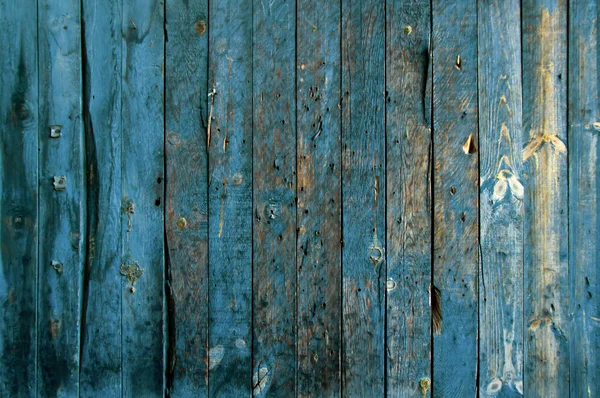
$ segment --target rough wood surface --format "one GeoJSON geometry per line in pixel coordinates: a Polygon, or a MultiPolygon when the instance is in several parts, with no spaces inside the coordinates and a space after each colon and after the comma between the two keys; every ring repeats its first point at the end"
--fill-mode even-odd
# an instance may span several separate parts
{"type": "Polygon", "coordinates": [[[600,271],[598,267],[600,256],[599,214],[598,203],[600,191],[600,174],[597,164],[599,158],[600,110],[598,99],[598,18],[600,10],[597,0],[577,0],[569,2],[568,69],[568,91],[569,193],[569,212],[570,314],[571,318],[570,353],[570,397],[592,397],[600,395],[600,309],[598,302],[600,295],[600,271]]]}
{"type": "Polygon", "coordinates": [[[386,201],[387,293],[386,316],[387,321],[386,334],[386,395],[392,397],[416,397],[424,391],[426,396],[430,395],[431,373],[431,310],[429,299],[431,276],[431,94],[429,47],[430,33],[430,1],[417,0],[412,2],[388,1],[386,12],[387,22],[386,33],[386,176],[387,188],[386,201]]]}
{"type": "Polygon", "coordinates": [[[165,50],[165,103],[166,209],[165,220],[167,260],[167,319],[168,346],[166,363],[167,371],[166,388],[169,395],[175,397],[207,396],[208,292],[208,162],[206,149],[208,37],[205,30],[208,19],[208,0],[185,1],[181,0],[166,0],[165,14],[167,38],[165,50]]]}
{"type": "Polygon", "coordinates": [[[165,376],[164,344],[165,339],[164,304],[164,165],[164,5],[163,0],[124,0],[122,19],[122,130],[122,195],[121,212],[123,244],[120,272],[122,276],[122,338],[123,396],[128,397],[163,395],[165,376]]]}
{"type": "Polygon", "coordinates": [[[339,102],[341,94],[340,53],[340,0],[298,1],[297,34],[297,106],[298,124],[297,148],[298,182],[296,192],[298,203],[296,256],[298,284],[297,290],[298,366],[298,397],[321,396],[339,396],[341,387],[340,359],[341,348],[341,126],[339,102]]]}
{"type": "Polygon", "coordinates": [[[523,41],[523,97],[527,99],[523,104],[523,156],[525,180],[525,202],[524,220],[525,245],[524,256],[525,293],[524,313],[525,335],[524,396],[569,396],[569,336],[568,325],[569,297],[568,238],[567,178],[566,71],[566,23],[567,9],[565,0],[528,0],[523,2],[522,19],[523,41]]]}
{"type": "Polygon", "coordinates": [[[296,215],[296,99],[295,48],[296,10],[295,3],[288,0],[271,0],[266,2],[255,0],[253,4],[253,214],[254,218],[253,237],[253,370],[252,383],[254,396],[283,396],[296,395],[296,344],[296,215]]]}
{"type": "Polygon", "coordinates": [[[384,392],[384,359],[386,275],[385,248],[385,119],[385,12],[384,3],[377,0],[359,1],[343,0],[342,7],[342,138],[343,262],[343,351],[342,357],[343,381],[343,395],[354,396],[382,396],[384,392]]]}
{"type": "Polygon", "coordinates": [[[80,369],[80,397],[117,396],[121,394],[122,371],[121,356],[121,277],[119,269],[121,264],[121,176],[121,60],[121,2],[114,0],[99,3],[94,0],[84,0],[82,5],[83,117],[85,130],[87,193],[87,230],[86,259],[82,297],[83,302],[80,369]]]}
{"type": "Polygon", "coordinates": [[[519,0],[503,1],[479,1],[478,18],[480,172],[480,233],[481,245],[479,294],[479,386],[480,396],[503,397],[523,395],[523,208],[524,182],[521,151],[523,147],[522,116],[520,17],[520,4],[519,0]]]}
{"type": "Polygon", "coordinates": [[[79,390],[81,295],[81,284],[85,259],[85,190],[84,165],[85,153],[83,135],[82,110],[80,0],[40,0],[38,4],[39,126],[39,205],[38,310],[38,396],[77,395],[79,390]]]}
{"type": "Polygon", "coordinates": [[[205,96],[211,109],[210,138],[210,206],[209,246],[210,260],[209,381],[209,396],[251,396],[252,390],[252,175],[252,3],[233,0],[211,1],[209,26],[210,32],[209,88],[210,96],[205,96]]]}
{"type": "Polygon", "coordinates": [[[441,325],[436,325],[433,340],[433,396],[474,396],[477,389],[478,290],[479,212],[479,191],[477,103],[477,9],[476,1],[449,2],[434,0],[432,4],[433,22],[433,109],[434,131],[433,145],[434,163],[434,241],[433,258],[434,274],[432,298],[441,311],[441,325]],[[439,295],[434,293],[439,289],[439,295]]]}
{"type": "Polygon", "coordinates": [[[11,43],[9,52],[4,46],[0,60],[0,273],[0,370],[0,396],[36,397],[37,344],[36,313],[37,309],[38,207],[38,79],[37,26],[35,20],[36,1],[2,0],[0,4],[0,41],[4,44],[11,43]]]}

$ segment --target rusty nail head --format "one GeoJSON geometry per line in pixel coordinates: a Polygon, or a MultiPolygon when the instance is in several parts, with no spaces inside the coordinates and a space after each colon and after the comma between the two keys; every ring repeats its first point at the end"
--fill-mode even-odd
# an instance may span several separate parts
{"type": "Polygon", "coordinates": [[[62,274],[63,272],[63,264],[57,261],[52,260],[51,263],[52,267],[56,270],[57,273],[62,274]]]}
{"type": "Polygon", "coordinates": [[[53,181],[54,189],[58,191],[67,189],[66,188],[67,180],[66,176],[54,176],[53,181]]]}
{"type": "Polygon", "coordinates": [[[51,125],[50,128],[50,137],[53,138],[58,138],[61,136],[62,126],[60,125],[51,125]]]}

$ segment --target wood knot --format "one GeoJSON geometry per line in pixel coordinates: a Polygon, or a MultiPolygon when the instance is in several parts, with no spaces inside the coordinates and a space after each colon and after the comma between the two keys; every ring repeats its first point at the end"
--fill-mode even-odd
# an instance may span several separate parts
{"type": "Polygon", "coordinates": [[[195,32],[200,36],[203,36],[206,31],[206,25],[205,21],[201,20],[199,20],[195,23],[194,28],[195,32]]]}

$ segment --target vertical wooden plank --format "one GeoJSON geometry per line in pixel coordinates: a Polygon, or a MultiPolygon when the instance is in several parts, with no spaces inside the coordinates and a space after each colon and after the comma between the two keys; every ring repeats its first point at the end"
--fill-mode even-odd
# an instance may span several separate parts
{"type": "Polygon", "coordinates": [[[296,3],[289,0],[274,0],[267,2],[255,0],[253,4],[253,104],[253,205],[254,209],[253,246],[253,378],[252,382],[254,395],[285,396],[295,395],[296,351],[296,283],[297,279],[295,263],[296,247],[296,205],[295,200],[296,178],[296,96],[295,51],[296,3]]]}
{"type": "Polygon", "coordinates": [[[206,146],[208,36],[207,32],[208,12],[208,0],[183,1],[179,0],[166,0],[166,29],[167,33],[165,77],[166,115],[166,215],[168,295],[168,334],[167,389],[170,396],[197,397],[207,396],[208,290],[208,168],[206,146]]]}
{"type": "Polygon", "coordinates": [[[478,221],[479,177],[477,147],[478,140],[477,109],[477,10],[476,1],[450,2],[434,0],[432,4],[434,60],[433,71],[434,171],[434,288],[432,294],[434,312],[440,310],[440,314],[434,314],[433,396],[473,396],[477,389],[478,287],[478,221]],[[441,315],[441,324],[437,323],[437,315],[441,315]]]}
{"type": "Polygon", "coordinates": [[[121,195],[121,140],[123,132],[121,125],[121,0],[102,1],[84,0],[82,4],[83,38],[83,112],[85,130],[87,174],[87,253],[83,292],[82,341],[80,364],[80,397],[120,396],[122,389],[121,344],[121,276],[120,272],[121,258],[121,195]]]}
{"type": "Polygon", "coordinates": [[[566,0],[527,0],[522,3],[523,49],[523,151],[524,172],[527,176],[525,187],[525,248],[524,253],[525,295],[527,299],[524,306],[525,338],[524,396],[568,396],[569,392],[568,294],[568,238],[567,193],[566,132],[566,0]]]}
{"type": "Polygon", "coordinates": [[[2,43],[11,43],[10,50],[4,51],[0,61],[0,192],[0,306],[0,396],[32,397],[36,395],[37,346],[36,321],[37,264],[38,256],[37,234],[38,230],[38,89],[37,26],[35,19],[37,1],[1,0],[0,5],[0,39],[2,43]]]}
{"type": "Polygon", "coordinates": [[[212,117],[210,124],[209,246],[210,250],[209,347],[209,396],[251,396],[252,387],[252,169],[252,1],[218,0],[210,3],[209,31],[210,35],[209,76],[209,90],[211,94],[208,99],[212,117]]]}
{"type": "Polygon", "coordinates": [[[600,134],[600,112],[598,100],[598,49],[597,42],[599,9],[597,0],[572,0],[569,4],[568,58],[569,62],[568,100],[569,184],[569,244],[570,278],[570,314],[572,314],[570,344],[570,397],[591,397],[600,395],[600,308],[598,304],[600,295],[600,272],[597,267],[600,256],[599,214],[598,203],[600,191],[600,175],[597,166],[599,155],[598,135],[600,134]]]}
{"type": "Polygon", "coordinates": [[[342,7],[342,144],[343,255],[343,354],[342,358],[343,380],[343,394],[351,396],[383,396],[384,390],[385,280],[386,276],[385,255],[385,208],[386,186],[384,165],[385,159],[385,3],[375,0],[355,1],[343,0],[342,7]]]}
{"type": "Polygon", "coordinates": [[[297,101],[296,105],[298,142],[297,147],[298,182],[296,192],[298,200],[296,257],[298,281],[297,291],[298,309],[297,317],[298,339],[298,397],[340,395],[341,385],[340,363],[341,347],[341,117],[339,106],[341,85],[340,23],[341,1],[318,0],[314,1],[303,0],[298,2],[297,31],[297,101]]]}
{"type": "Polygon", "coordinates": [[[480,165],[480,230],[481,248],[479,289],[480,365],[479,388],[480,396],[512,396],[523,393],[523,183],[521,150],[522,146],[522,104],[521,75],[520,0],[478,1],[478,38],[480,165]]]}
{"type": "Polygon", "coordinates": [[[386,89],[387,93],[386,106],[386,179],[387,183],[386,202],[387,291],[386,370],[387,396],[415,396],[420,393],[429,394],[431,381],[431,313],[429,295],[431,280],[431,117],[431,85],[429,69],[430,11],[430,2],[421,0],[408,1],[386,1],[386,89]]]}
{"type": "Polygon", "coordinates": [[[122,86],[122,218],[123,250],[120,270],[122,276],[122,332],[123,396],[154,396],[163,394],[165,374],[164,369],[164,321],[163,317],[164,299],[164,207],[163,199],[164,157],[164,80],[164,0],[125,0],[123,4],[122,27],[123,77],[122,86]]]}
{"type": "Polygon", "coordinates": [[[38,7],[39,51],[39,143],[40,147],[39,180],[40,200],[39,204],[40,230],[39,238],[38,337],[38,396],[54,396],[58,393],[77,396],[79,388],[80,323],[81,311],[81,283],[85,258],[85,208],[84,149],[82,111],[80,2],[76,0],[41,0],[38,7]]]}

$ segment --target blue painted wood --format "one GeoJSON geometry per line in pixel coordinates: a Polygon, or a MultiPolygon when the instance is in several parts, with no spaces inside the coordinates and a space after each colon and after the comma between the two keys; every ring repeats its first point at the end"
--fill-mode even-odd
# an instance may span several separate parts
{"type": "Polygon", "coordinates": [[[120,271],[122,275],[122,338],[123,396],[130,397],[163,395],[165,380],[165,356],[163,343],[165,339],[164,302],[164,168],[164,0],[125,0],[123,4],[122,29],[122,146],[122,254],[120,271]]]}
{"type": "Polygon", "coordinates": [[[569,176],[569,252],[570,300],[569,313],[571,317],[570,328],[570,397],[591,397],[600,395],[600,308],[599,304],[600,290],[600,271],[597,266],[600,258],[599,212],[598,208],[600,171],[596,165],[599,157],[600,107],[598,100],[598,18],[600,9],[596,0],[577,0],[569,2],[568,49],[568,129],[569,154],[568,158],[569,176]]]}
{"type": "Polygon", "coordinates": [[[341,389],[340,359],[341,355],[341,156],[341,115],[339,105],[341,94],[341,60],[340,33],[341,1],[298,1],[296,78],[297,96],[297,184],[296,193],[298,200],[296,258],[297,266],[297,351],[298,359],[297,382],[298,396],[339,396],[341,389]]]}
{"type": "Polygon", "coordinates": [[[449,2],[434,0],[432,4],[433,22],[433,112],[434,134],[433,142],[434,166],[434,230],[433,234],[434,276],[433,298],[435,311],[440,310],[441,320],[435,322],[433,344],[433,396],[474,396],[477,389],[478,287],[479,183],[477,105],[477,6],[476,1],[449,2]]]}
{"type": "Polygon", "coordinates": [[[343,317],[342,394],[350,396],[382,396],[384,392],[384,357],[386,276],[385,249],[385,203],[386,191],[385,168],[385,13],[384,2],[373,0],[357,2],[344,0],[342,6],[342,171],[343,229],[343,317]]]}
{"type": "Polygon", "coordinates": [[[208,292],[208,168],[206,147],[208,34],[206,28],[208,17],[208,0],[197,0],[189,2],[178,0],[166,0],[166,30],[168,39],[166,43],[165,87],[166,105],[166,195],[167,270],[168,328],[167,391],[170,396],[199,397],[207,395],[208,292]]]}
{"type": "Polygon", "coordinates": [[[295,261],[296,257],[296,140],[295,47],[296,11],[295,2],[288,0],[272,0],[267,2],[253,1],[253,210],[254,214],[253,237],[253,370],[252,383],[254,396],[290,396],[296,394],[296,300],[297,278],[295,261]]]}
{"type": "Polygon", "coordinates": [[[209,90],[212,94],[203,93],[204,100],[209,103],[210,127],[209,178],[210,182],[209,221],[210,290],[209,307],[209,395],[214,397],[227,396],[251,396],[252,390],[252,121],[252,3],[232,0],[211,1],[209,23],[209,90]]]}
{"type": "Polygon", "coordinates": [[[11,43],[9,48],[4,46],[0,63],[0,274],[0,397],[34,397],[36,393],[37,348],[36,307],[38,249],[37,245],[38,225],[38,75],[36,1],[2,0],[0,4],[0,41],[5,44],[11,43]]]}
{"type": "Polygon", "coordinates": [[[523,395],[523,204],[524,182],[521,151],[523,147],[522,118],[520,5],[518,1],[480,1],[478,11],[478,32],[480,167],[480,232],[481,246],[479,292],[479,324],[480,328],[479,357],[479,395],[483,397],[503,397],[523,395]]]}
{"type": "Polygon", "coordinates": [[[39,200],[38,317],[38,376],[37,395],[43,397],[61,394],[66,396],[77,395],[79,391],[80,323],[81,315],[81,284],[85,259],[85,206],[86,202],[84,161],[85,157],[82,116],[82,102],[80,0],[40,0],[38,5],[39,99],[39,200]]]}
{"type": "Polygon", "coordinates": [[[122,68],[121,45],[121,1],[114,0],[99,2],[92,0],[83,0],[82,5],[83,117],[85,130],[86,152],[87,202],[87,248],[82,299],[83,303],[80,369],[80,397],[120,396],[122,388],[121,337],[121,291],[122,277],[120,273],[122,240],[121,225],[122,219],[121,198],[122,160],[121,141],[123,132],[121,122],[121,72],[122,68]]]}
{"type": "Polygon", "coordinates": [[[524,321],[525,325],[524,368],[524,396],[569,396],[569,277],[568,254],[568,217],[566,93],[566,47],[567,9],[565,0],[528,0],[523,2],[522,32],[523,86],[523,156],[525,180],[524,232],[525,236],[524,264],[525,286],[524,321]]]}
{"type": "Polygon", "coordinates": [[[386,172],[386,242],[387,252],[386,351],[386,395],[391,397],[406,396],[429,396],[431,391],[431,309],[430,304],[431,264],[431,99],[431,83],[429,51],[431,9],[429,1],[387,1],[386,6],[386,172]]]}

